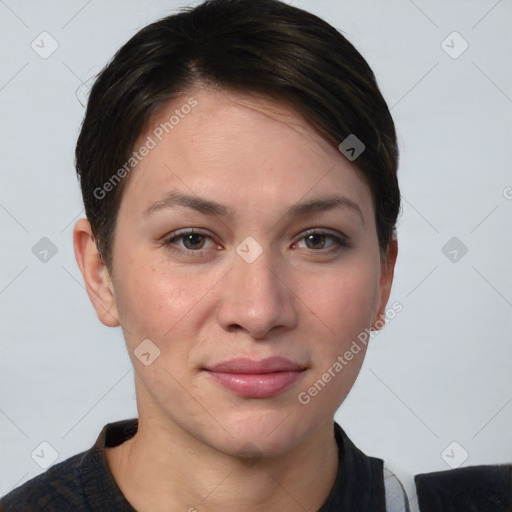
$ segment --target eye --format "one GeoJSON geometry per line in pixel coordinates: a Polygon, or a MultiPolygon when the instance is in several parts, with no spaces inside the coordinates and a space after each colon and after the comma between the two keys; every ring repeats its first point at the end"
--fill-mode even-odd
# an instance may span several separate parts
{"type": "Polygon", "coordinates": [[[344,246],[348,246],[345,235],[335,235],[321,231],[313,230],[309,230],[298,240],[300,241],[293,245],[298,247],[303,240],[307,249],[317,252],[324,250],[324,252],[328,252],[339,249],[344,246]]]}
{"type": "Polygon", "coordinates": [[[163,244],[177,250],[182,250],[198,252],[204,249],[210,248],[213,246],[207,247],[205,242],[209,241],[214,245],[211,237],[195,230],[187,230],[189,231],[175,232],[163,242],[163,244]]]}

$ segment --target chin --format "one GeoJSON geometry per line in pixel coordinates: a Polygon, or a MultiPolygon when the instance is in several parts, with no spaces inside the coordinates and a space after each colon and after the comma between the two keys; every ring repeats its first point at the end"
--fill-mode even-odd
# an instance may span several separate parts
{"type": "MultiPolygon", "coordinates": [[[[261,412],[240,412],[218,422],[225,428],[222,435],[210,440],[210,444],[220,451],[231,455],[254,458],[261,457],[270,457],[282,455],[304,440],[308,438],[308,423],[301,417],[299,422],[297,412],[284,412],[280,409],[261,412]]],[[[209,438],[213,431],[209,430],[206,434],[209,438]]],[[[313,425],[310,431],[314,431],[313,425]]]]}

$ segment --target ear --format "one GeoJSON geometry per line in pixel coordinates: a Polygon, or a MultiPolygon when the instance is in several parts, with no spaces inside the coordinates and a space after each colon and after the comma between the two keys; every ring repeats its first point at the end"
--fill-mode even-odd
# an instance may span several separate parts
{"type": "Polygon", "coordinates": [[[73,233],[73,237],[74,249],[76,260],[82,274],[89,297],[100,321],[105,325],[111,327],[115,327],[120,325],[118,313],[114,295],[112,282],[106,265],[97,248],[89,221],[85,219],[80,219],[75,225],[73,233]]]}
{"type": "Polygon", "coordinates": [[[378,307],[372,323],[372,330],[376,331],[381,329],[384,327],[386,318],[385,309],[390,295],[392,283],[393,282],[394,270],[398,252],[398,245],[396,237],[394,235],[388,247],[385,257],[381,262],[381,271],[379,291],[380,294],[378,307]]]}

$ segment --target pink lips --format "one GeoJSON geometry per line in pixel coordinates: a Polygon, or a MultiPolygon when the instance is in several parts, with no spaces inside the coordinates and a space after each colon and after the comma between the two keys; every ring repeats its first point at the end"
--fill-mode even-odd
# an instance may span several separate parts
{"type": "Polygon", "coordinates": [[[255,361],[245,358],[238,358],[220,363],[204,369],[213,379],[239,396],[249,398],[266,398],[274,396],[285,390],[302,377],[306,368],[283,357],[271,357],[259,361],[255,361]]]}

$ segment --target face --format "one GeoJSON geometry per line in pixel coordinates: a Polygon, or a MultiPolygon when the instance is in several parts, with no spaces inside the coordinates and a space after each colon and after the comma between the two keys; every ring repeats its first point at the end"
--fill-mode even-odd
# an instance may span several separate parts
{"type": "Polygon", "coordinates": [[[198,90],[162,108],[136,146],[153,146],[131,173],[120,206],[115,236],[111,277],[112,305],[110,313],[121,325],[135,370],[139,415],[150,417],[170,432],[183,432],[222,452],[236,454],[249,442],[265,455],[281,454],[303,441],[331,420],[355,381],[364,358],[365,346],[340,368],[334,363],[350,349],[354,340],[383,314],[391,285],[393,260],[388,266],[381,263],[370,190],[347,160],[292,110],[279,103],[224,91],[198,90]],[[192,97],[196,102],[192,108],[182,108],[192,97]],[[180,114],[166,126],[177,109],[180,114]],[[316,393],[307,391],[316,384],[316,393]]]}

